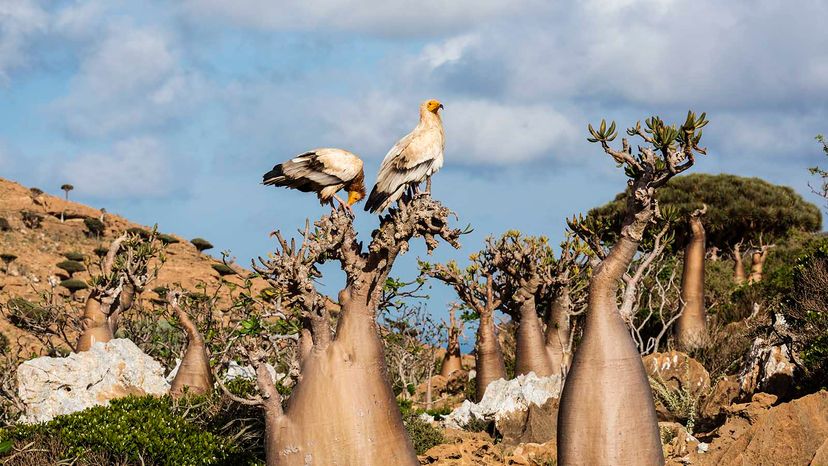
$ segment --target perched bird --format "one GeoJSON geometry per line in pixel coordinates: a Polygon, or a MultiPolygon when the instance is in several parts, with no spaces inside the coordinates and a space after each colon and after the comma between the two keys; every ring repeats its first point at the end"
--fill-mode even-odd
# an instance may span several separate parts
{"type": "Polygon", "coordinates": [[[316,192],[321,204],[330,203],[333,207],[335,198],[348,212],[352,213],[351,205],[357,202],[365,197],[363,162],[358,156],[346,150],[334,148],[320,148],[299,155],[286,162],[277,165],[270,171],[263,176],[263,184],[286,187],[304,192],[316,192]],[[341,199],[336,193],[343,189],[349,193],[347,202],[341,199]]]}
{"type": "Polygon", "coordinates": [[[438,100],[428,100],[420,105],[420,120],[414,130],[396,143],[386,155],[381,165],[376,183],[365,205],[365,211],[376,212],[384,210],[401,197],[409,187],[418,192],[420,182],[427,181],[426,190],[430,192],[430,177],[443,166],[444,132],[439,112],[444,107],[438,100]]]}

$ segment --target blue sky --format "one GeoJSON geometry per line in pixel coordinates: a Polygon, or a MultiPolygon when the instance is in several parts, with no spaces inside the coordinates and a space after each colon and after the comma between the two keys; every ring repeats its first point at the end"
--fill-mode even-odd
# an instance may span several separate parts
{"type": "MultiPolygon", "coordinates": [[[[309,195],[260,187],[260,176],[274,164],[306,149],[337,145],[362,155],[370,181],[387,149],[416,124],[418,102],[433,97],[445,102],[446,164],[434,181],[434,193],[476,229],[459,252],[441,247],[435,259],[463,258],[481,246],[483,237],[510,229],[562,238],[565,217],[604,202],[624,187],[624,176],[586,137],[586,124],[607,116],[625,127],[656,112],[670,120],[682,119],[687,110],[707,111],[711,122],[704,134],[710,156],[700,159],[694,171],[755,176],[792,186],[809,199],[807,168],[821,161],[814,135],[828,130],[828,3],[823,1],[601,0],[566,2],[531,0],[312,1],[222,0],[151,1],[72,1],[0,0],[0,175],[56,194],[64,182],[75,184],[74,199],[186,237],[203,236],[245,262],[274,248],[266,233],[278,228],[290,232],[326,211],[309,195]]],[[[419,246],[398,264],[394,274],[412,278],[419,246]]],[[[436,285],[431,309],[442,316],[451,293],[436,285]]],[[[365,237],[377,223],[374,217],[360,214],[357,224],[365,237]]],[[[326,286],[335,287],[340,278],[327,277],[326,286]]]]}

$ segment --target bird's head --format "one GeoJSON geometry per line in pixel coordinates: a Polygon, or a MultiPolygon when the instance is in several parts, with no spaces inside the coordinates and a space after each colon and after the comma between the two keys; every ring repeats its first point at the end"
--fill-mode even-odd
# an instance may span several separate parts
{"type": "Polygon", "coordinates": [[[439,110],[444,108],[443,104],[437,100],[433,99],[426,101],[423,105],[426,109],[427,110],[433,113],[437,114],[439,110]]]}
{"type": "Polygon", "coordinates": [[[349,191],[348,194],[348,200],[347,202],[349,206],[351,206],[365,197],[365,195],[364,191],[349,191]]]}

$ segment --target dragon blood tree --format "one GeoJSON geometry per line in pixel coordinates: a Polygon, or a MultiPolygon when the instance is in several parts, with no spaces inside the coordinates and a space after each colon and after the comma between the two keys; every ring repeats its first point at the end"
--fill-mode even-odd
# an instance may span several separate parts
{"type": "Polygon", "coordinates": [[[305,326],[302,338],[300,356],[301,375],[284,408],[264,365],[257,364],[257,378],[266,420],[266,453],[268,465],[417,465],[418,461],[403,424],[388,377],[383,348],[376,321],[376,315],[386,281],[396,258],[407,251],[412,238],[423,237],[429,252],[438,246],[438,237],[458,248],[461,230],[448,228],[448,218],[453,212],[427,196],[418,196],[383,216],[366,249],[358,240],[350,216],[337,210],[315,222],[313,229],[306,227],[300,244],[286,240],[276,231],[280,248],[266,259],[260,258],[254,269],[269,282],[279,296],[273,305],[292,308],[290,313],[300,313],[305,326]],[[340,312],[333,332],[327,299],[316,289],[315,280],[322,276],[316,266],[329,260],[338,260],[346,276],[346,284],[339,294],[340,312]]]}
{"type": "Polygon", "coordinates": [[[617,240],[608,253],[594,268],[590,281],[586,320],[581,341],[576,352],[561,397],[557,433],[558,465],[585,465],[608,464],[660,465],[664,463],[656,413],[649,383],[640,355],[627,326],[619,313],[618,302],[619,283],[637,252],[647,227],[660,216],[654,193],[674,176],[694,166],[696,153],[705,154],[705,150],[698,146],[702,127],[708,124],[704,114],[698,117],[690,111],[681,127],[666,124],[657,116],[646,119],[646,128],[642,128],[640,122],[626,132],[644,142],[635,155],[628,140],[623,138],[620,150],[609,145],[617,136],[615,122],[608,126],[604,120],[597,131],[590,124],[591,142],[600,143],[604,151],[617,163],[624,166],[629,185],[626,212],[617,240]]]}
{"type": "Polygon", "coordinates": [[[141,293],[147,284],[157,276],[159,269],[165,260],[163,252],[164,247],[158,240],[155,230],[146,237],[126,232],[112,242],[106,255],[101,259],[100,274],[93,275],[90,281],[91,290],[85,304],[84,314],[82,320],[82,331],[77,344],[77,351],[88,351],[95,342],[106,342],[112,339],[118,327],[120,316],[131,308],[137,295],[141,293]]]}

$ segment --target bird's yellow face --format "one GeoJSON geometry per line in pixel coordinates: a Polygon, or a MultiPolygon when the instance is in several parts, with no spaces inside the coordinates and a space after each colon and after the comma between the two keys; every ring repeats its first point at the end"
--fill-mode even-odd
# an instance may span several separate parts
{"type": "Polygon", "coordinates": [[[425,105],[428,111],[432,112],[436,114],[439,110],[444,108],[443,104],[437,100],[432,99],[432,100],[427,101],[425,105]]]}
{"type": "Polygon", "coordinates": [[[351,206],[357,202],[364,198],[364,193],[363,193],[356,191],[349,191],[348,201],[347,202],[349,206],[351,206]]]}

